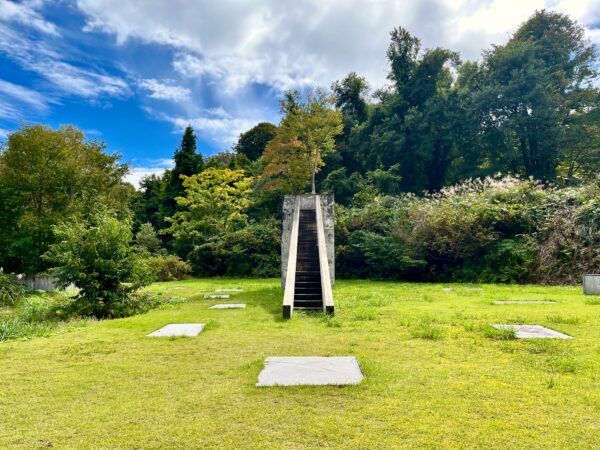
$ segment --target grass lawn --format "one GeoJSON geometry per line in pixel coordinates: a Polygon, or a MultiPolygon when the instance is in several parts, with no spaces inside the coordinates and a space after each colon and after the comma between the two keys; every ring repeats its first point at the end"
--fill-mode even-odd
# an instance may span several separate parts
{"type": "Polygon", "coordinates": [[[414,284],[385,282],[339,281],[334,290],[336,318],[326,318],[321,314],[296,313],[290,321],[281,320],[282,293],[277,280],[208,279],[154,284],[149,290],[191,298],[190,303],[170,305],[136,317],[91,323],[74,331],[23,341],[0,342],[0,448],[308,448],[591,448],[600,445],[600,299],[584,297],[579,287],[414,284]],[[266,356],[356,355],[366,376],[359,386],[259,388],[254,386],[266,356]],[[505,335],[492,333],[486,324],[540,324],[576,337],[571,340],[507,340],[505,335]],[[146,338],[147,334],[169,323],[206,322],[205,331],[195,338],[146,338]],[[231,295],[230,300],[204,300],[202,295],[225,287],[242,287],[246,292],[231,295]],[[493,305],[494,300],[556,300],[556,304],[493,305]],[[209,310],[212,304],[227,302],[248,303],[246,310],[209,310]]]}

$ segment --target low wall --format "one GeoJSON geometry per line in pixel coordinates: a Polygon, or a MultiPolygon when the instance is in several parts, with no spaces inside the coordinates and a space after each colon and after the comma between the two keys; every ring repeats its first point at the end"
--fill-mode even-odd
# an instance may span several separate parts
{"type": "MultiPolygon", "coordinates": [[[[22,278],[19,283],[25,286],[29,290],[33,291],[40,290],[50,292],[50,291],[59,290],[58,286],[57,279],[46,274],[37,274],[34,276],[30,276],[22,278]]],[[[72,284],[65,289],[71,290],[75,290],[77,288],[72,284]]]]}
{"type": "Polygon", "coordinates": [[[584,294],[589,295],[600,295],[600,275],[594,274],[588,274],[583,276],[583,280],[584,294]]]}

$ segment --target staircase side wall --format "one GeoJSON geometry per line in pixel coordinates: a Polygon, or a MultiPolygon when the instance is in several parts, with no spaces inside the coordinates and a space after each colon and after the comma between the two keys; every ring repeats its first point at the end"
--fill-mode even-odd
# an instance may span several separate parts
{"type": "MultiPolygon", "coordinates": [[[[287,267],[293,217],[294,199],[299,196],[300,210],[307,210],[315,209],[316,200],[316,195],[302,195],[298,196],[290,195],[285,195],[283,202],[283,211],[282,240],[281,253],[282,287],[285,287],[285,281],[287,273],[287,267]]],[[[332,285],[335,283],[335,258],[334,235],[335,218],[334,211],[334,198],[333,194],[328,194],[324,195],[320,195],[321,205],[320,205],[323,217],[325,237],[326,241],[331,281],[332,285]]]]}

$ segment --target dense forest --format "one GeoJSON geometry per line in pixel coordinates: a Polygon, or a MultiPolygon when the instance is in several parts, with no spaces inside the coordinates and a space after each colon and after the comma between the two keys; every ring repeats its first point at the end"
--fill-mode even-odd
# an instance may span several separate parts
{"type": "Polygon", "coordinates": [[[78,229],[110,223],[97,215],[106,214],[128,230],[132,247],[140,249],[170,276],[191,271],[196,275],[278,276],[282,195],[289,193],[333,192],[336,200],[336,271],[339,277],[392,279],[506,282],[577,282],[584,271],[600,271],[600,182],[600,98],[597,49],[587,41],[583,28],[565,15],[539,10],[504,43],[483,51],[480,62],[463,61],[457,52],[442,48],[423,49],[419,39],[400,27],[390,31],[388,85],[372,88],[360,74],[351,73],[328,88],[286,92],[281,99],[281,123],[261,123],[241,135],[233,150],[205,157],[197,149],[194,129],[188,126],[174,155],[174,169],[142,180],[139,192],[122,180],[128,169],[117,156],[105,154],[103,143],[89,140],[72,126],[55,130],[39,125],[27,125],[11,134],[0,158],[0,266],[10,272],[37,273],[55,265],[58,246],[76,223],[78,229]]]}

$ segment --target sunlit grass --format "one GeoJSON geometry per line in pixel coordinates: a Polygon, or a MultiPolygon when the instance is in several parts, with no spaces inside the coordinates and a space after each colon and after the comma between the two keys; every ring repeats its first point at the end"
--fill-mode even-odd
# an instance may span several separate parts
{"type": "Polygon", "coordinates": [[[577,287],[422,284],[352,281],[339,281],[334,288],[336,317],[301,311],[288,321],[281,319],[282,291],[277,280],[209,279],[155,284],[148,290],[177,299],[149,313],[125,319],[91,323],[70,333],[40,332],[43,337],[0,343],[0,365],[3,369],[0,408],[0,448],[290,448],[593,448],[600,434],[600,306],[589,301],[577,287]],[[266,357],[287,355],[356,355],[366,376],[362,385],[347,387],[256,388],[255,384],[266,357]],[[511,330],[497,330],[490,325],[517,323],[543,325],[575,337],[570,341],[512,339],[511,330]],[[170,322],[205,322],[205,331],[196,338],[151,339],[144,336],[170,322]],[[230,300],[203,300],[203,296],[219,288],[243,287],[244,293],[231,293],[230,300]],[[556,300],[555,304],[493,305],[494,300],[556,300]],[[243,310],[210,310],[211,305],[227,302],[248,304],[243,310]]]}

